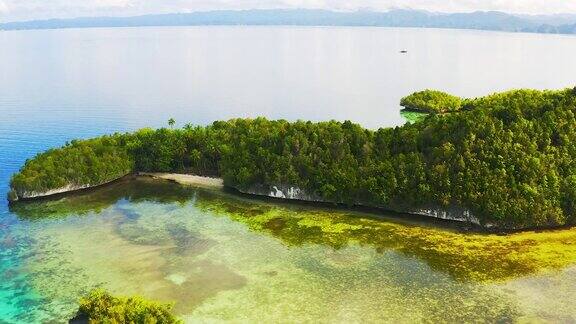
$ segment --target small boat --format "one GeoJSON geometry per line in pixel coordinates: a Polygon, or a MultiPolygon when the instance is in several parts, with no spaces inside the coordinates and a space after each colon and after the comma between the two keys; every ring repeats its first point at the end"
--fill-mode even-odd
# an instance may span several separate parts
{"type": "Polygon", "coordinates": [[[401,50],[400,53],[408,53],[408,51],[406,50],[401,50]]]}

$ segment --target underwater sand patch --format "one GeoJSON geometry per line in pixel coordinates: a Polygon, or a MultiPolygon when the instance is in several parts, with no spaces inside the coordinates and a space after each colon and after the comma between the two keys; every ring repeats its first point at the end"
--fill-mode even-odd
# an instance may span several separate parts
{"type": "Polygon", "coordinates": [[[551,323],[576,323],[576,309],[574,306],[574,301],[576,297],[576,266],[572,266],[564,270],[536,275],[512,280],[495,287],[507,291],[515,295],[524,314],[520,319],[522,322],[541,322],[543,321],[551,323]]]}
{"type": "Polygon", "coordinates": [[[52,256],[52,263],[36,262],[29,264],[30,271],[34,273],[33,281],[43,295],[79,298],[78,291],[82,290],[86,291],[97,286],[102,286],[114,293],[129,294],[141,294],[147,296],[155,296],[154,292],[166,285],[165,275],[161,270],[165,264],[163,254],[171,246],[153,246],[134,244],[117,235],[114,223],[100,218],[95,218],[93,222],[82,224],[73,224],[69,226],[55,226],[47,229],[40,234],[43,238],[53,243],[45,249],[40,249],[38,253],[52,256]],[[48,277],[43,275],[49,273],[56,274],[48,277]],[[71,267],[75,268],[74,273],[70,273],[71,267]]]}
{"type": "Polygon", "coordinates": [[[208,260],[193,261],[187,260],[190,262],[182,262],[178,265],[172,265],[170,268],[177,272],[170,275],[165,278],[173,284],[166,286],[156,292],[156,296],[162,296],[167,300],[171,300],[175,302],[174,312],[178,314],[185,314],[191,312],[199,305],[208,299],[216,296],[221,292],[243,288],[248,283],[245,277],[233,271],[225,265],[208,260]]]}

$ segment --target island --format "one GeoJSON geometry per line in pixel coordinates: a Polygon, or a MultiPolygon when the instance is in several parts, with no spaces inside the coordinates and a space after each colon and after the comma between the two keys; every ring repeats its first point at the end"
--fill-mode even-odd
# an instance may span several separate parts
{"type": "Polygon", "coordinates": [[[131,174],[148,173],[177,173],[222,179],[224,186],[243,193],[289,199],[379,208],[409,214],[423,215],[472,223],[488,229],[517,230],[571,226],[576,222],[576,89],[558,90],[515,90],[472,99],[462,99],[432,90],[412,95],[412,100],[402,99],[407,108],[425,110],[431,114],[419,122],[398,127],[369,130],[351,122],[328,121],[315,123],[307,121],[268,120],[264,118],[217,121],[207,126],[187,125],[183,128],[142,129],[132,133],[120,133],[87,140],[75,140],[58,149],[51,149],[29,160],[11,180],[9,198],[13,202],[103,185],[131,174]]]}

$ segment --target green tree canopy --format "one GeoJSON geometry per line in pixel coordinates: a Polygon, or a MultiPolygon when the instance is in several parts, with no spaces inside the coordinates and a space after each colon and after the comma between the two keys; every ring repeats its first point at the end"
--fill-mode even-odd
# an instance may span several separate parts
{"type": "Polygon", "coordinates": [[[462,109],[462,99],[458,97],[440,91],[427,89],[423,91],[417,92],[401,99],[401,106],[408,110],[430,113],[441,113],[454,112],[462,109]]]}

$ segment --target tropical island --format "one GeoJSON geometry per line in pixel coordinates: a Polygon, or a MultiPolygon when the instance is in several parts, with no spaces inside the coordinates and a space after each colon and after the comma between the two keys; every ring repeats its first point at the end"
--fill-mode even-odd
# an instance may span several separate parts
{"type": "Polygon", "coordinates": [[[406,108],[423,110],[431,114],[422,121],[398,127],[369,130],[350,122],[271,121],[263,118],[218,121],[208,126],[187,125],[183,128],[142,129],[133,133],[115,134],[87,140],[75,140],[60,148],[47,151],[26,162],[19,172],[12,177],[9,197],[11,201],[34,198],[102,185],[130,174],[145,172],[180,173],[222,178],[225,186],[245,193],[283,198],[382,208],[395,211],[464,221],[502,230],[513,230],[570,226],[576,223],[576,126],[576,89],[556,91],[516,90],[473,99],[460,99],[443,93],[427,91],[402,100],[406,108]]]}

